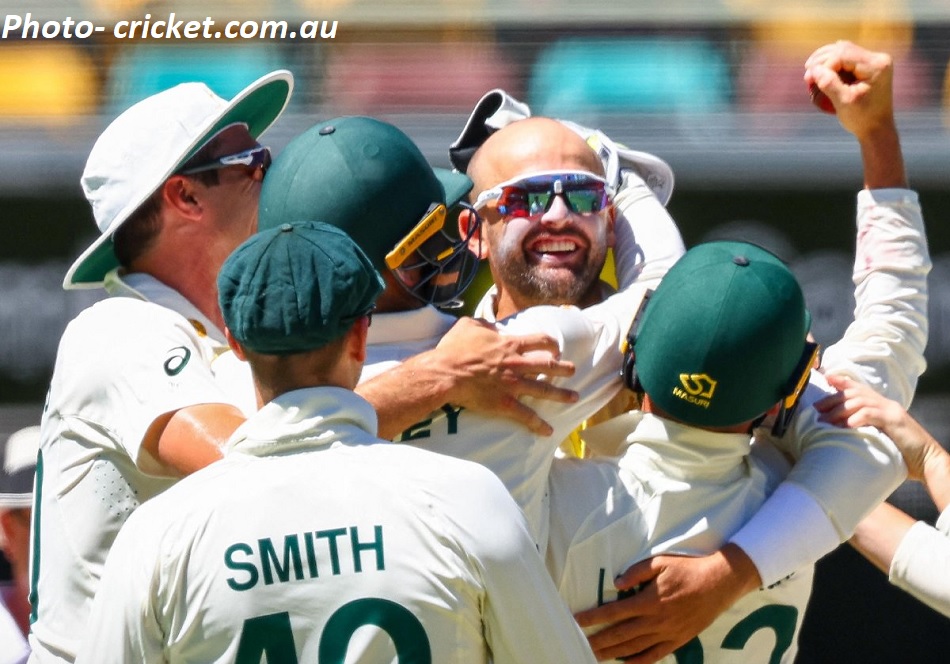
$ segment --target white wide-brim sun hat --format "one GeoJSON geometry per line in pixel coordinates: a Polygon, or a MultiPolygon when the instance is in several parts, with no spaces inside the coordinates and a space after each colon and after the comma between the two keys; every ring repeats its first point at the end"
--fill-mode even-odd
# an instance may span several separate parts
{"type": "Polygon", "coordinates": [[[91,150],[81,181],[84,193],[91,206],[100,235],[70,266],[63,283],[65,289],[100,287],[107,273],[119,265],[111,244],[114,233],[168,178],[176,172],[209,140],[224,128],[234,124],[245,124],[255,140],[273,124],[286,107],[293,89],[293,76],[288,70],[277,70],[256,80],[227,102],[202,83],[184,83],[146,98],[126,110],[105,129],[91,150]]]}

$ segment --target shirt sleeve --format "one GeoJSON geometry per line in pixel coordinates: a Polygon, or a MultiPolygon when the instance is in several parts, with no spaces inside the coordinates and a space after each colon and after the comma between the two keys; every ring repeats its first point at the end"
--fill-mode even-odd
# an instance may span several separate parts
{"type": "Polygon", "coordinates": [[[522,514],[498,479],[484,469],[478,468],[469,491],[456,491],[444,513],[454,514],[460,530],[460,547],[467,552],[484,586],[483,623],[485,636],[495,664],[534,664],[538,662],[564,662],[593,663],[594,659],[584,636],[558,594],[528,531],[522,514]],[[479,495],[477,502],[470,499],[472,495],[479,495]]]}
{"type": "Polygon", "coordinates": [[[941,514],[936,529],[922,522],[915,523],[898,545],[889,570],[889,578],[892,583],[944,615],[950,617],[950,507],[941,514]]]}
{"type": "Polygon", "coordinates": [[[669,213],[639,176],[630,171],[625,171],[620,191],[614,197],[616,214],[614,251],[618,284],[622,288],[636,282],[654,289],[664,274],[685,252],[685,246],[679,230],[669,213]]]}
{"type": "Polygon", "coordinates": [[[872,428],[849,429],[837,427],[820,421],[813,404],[832,390],[819,373],[813,373],[789,429],[781,438],[772,437],[767,429],[756,429],[756,438],[764,437],[795,460],[788,477],[751,520],[730,540],[739,545],[754,562],[766,586],[803,567],[811,564],[852,535],[857,523],[899,486],[906,477],[906,467],[898,449],[889,438],[872,428]]]}
{"type": "Polygon", "coordinates": [[[928,294],[927,277],[932,267],[921,210],[916,192],[902,189],[862,190],[858,195],[857,238],[853,276],[855,299],[854,319],[841,340],[827,348],[822,361],[823,372],[847,375],[866,384],[907,408],[911,403],[919,377],[925,369],[924,351],[928,336],[928,294]]]}
{"type": "Polygon", "coordinates": [[[187,406],[203,403],[229,403],[233,401],[216,382],[211,369],[212,354],[209,347],[185,318],[171,311],[153,304],[116,298],[96,305],[102,308],[93,315],[85,316],[64,340],[60,351],[63,380],[52,389],[62,389],[71,396],[60,400],[63,418],[77,417],[103,431],[116,447],[124,451],[146,474],[165,474],[159,462],[143,451],[140,445],[148,429],[157,417],[187,406]]]}

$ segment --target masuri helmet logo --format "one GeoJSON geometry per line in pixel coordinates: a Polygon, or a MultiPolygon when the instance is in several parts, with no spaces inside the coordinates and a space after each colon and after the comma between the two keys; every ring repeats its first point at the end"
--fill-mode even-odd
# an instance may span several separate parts
{"type": "Polygon", "coordinates": [[[708,408],[713,397],[715,389],[717,385],[717,381],[705,373],[699,374],[684,374],[679,375],[681,387],[674,387],[672,392],[675,397],[704,408],[708,408]]]}

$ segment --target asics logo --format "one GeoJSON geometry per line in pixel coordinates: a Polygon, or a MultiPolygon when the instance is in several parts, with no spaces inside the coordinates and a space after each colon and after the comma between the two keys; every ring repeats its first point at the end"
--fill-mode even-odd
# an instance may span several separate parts
{"type": "Polygon", "coordinates": [[[171,349],[163,365],[165,373],[170,377],[178,375],[185,367],[188,363],[191,357],[191,350],[184,346],[180,346],[171,349]]]}

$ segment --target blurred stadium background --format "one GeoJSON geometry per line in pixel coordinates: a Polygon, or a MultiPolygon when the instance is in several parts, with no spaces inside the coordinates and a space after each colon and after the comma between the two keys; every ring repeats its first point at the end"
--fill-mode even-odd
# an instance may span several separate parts
{"type": "MultiPolygon", "coordinates": [[[[805,286],[819,341],[835,341],[851,317],[854,194],[861,185],[859,150],[833,117],[818,113],[809,102],[802,79],[804,59],[816,46],[842,38],[894,54],[898,119],[912,185],[922,196],[935,266],[931,283],[931,335],[926,372],[913,411],[943,441],[950,439],[950,410],[944,385],[950,370],[950,235],[945,227],[950,208],[950,4],[942,0],[672,0],[468,0],[265,0],[228,2],[49,0],[21,4],[0,0],[5,15],[30,13],[35,21],[89,20],[108,29],[88,39],[20,39],[17,32],[0,41],[0,199],[4,240],[0,249],[0,436],[38,420],[59,337],[69,318],[100,296],[99,292],[62,292],[60,282],[67,266],[96,232],[78,183],[86,155],[99,132],[113,116],[142,97],[184,80],[203,80],[226,98],[257,76],[280,66],[293,70],[297,83],[290,109],[264,140],[277,151],[294,135],[319,120],[343,114],[369,114],[394,122],[412,136],[435,165],[448,166],[446,149],[483,92],[498,86],[529,102],[535,113],[563,117],[601,128],[617,140],[667,159],[677,176],[670,208],[689,244],[716,237],[744,238],[774,249],[791,263],[805,286]],[[171,11],[182,19],[286,20],[292,29],[307,20],[337,21],[334,40],[117,40],[110,28],[118,20],[164,19],[171,11]]],[[[950,645],[950,622],[887,587],[886,581],[844,547],[821,564],[814,608],[803,636],[802,661],[944,661],[950,645]]],[[[891,499],[921,518],[933,520],[937,514],[925,493],[907,484],[891,499]]]]}

